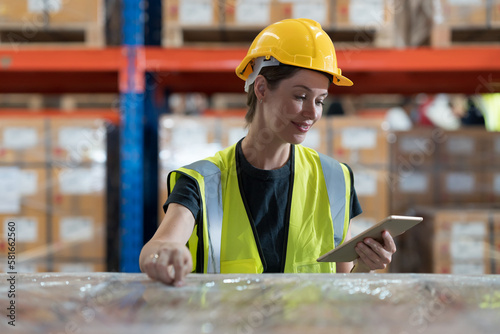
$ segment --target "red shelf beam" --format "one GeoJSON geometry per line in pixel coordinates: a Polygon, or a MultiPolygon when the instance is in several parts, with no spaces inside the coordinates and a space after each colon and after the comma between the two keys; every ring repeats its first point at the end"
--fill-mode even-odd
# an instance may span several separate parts
{"type": "MultiPolygon", "coordinates": [[[[434,93],[443,92],[472,94],[478,92],[500,91],[500,47],[455,47],[443,49],[417,48],[413,49],[337,49],[338,62],[345,75],[354,81],[354,87],[340,87],[332,86],[331,91],[336,94],[389,93],[403,93],[408,94],[422,92],[434,93]]],[[[102,49],[84,49],[20,50],[0,49],[0,92],[35,92],[48,93],[71,92],[118,92],[119,72],[123,71],[125,60],[121,47],[102,49]]],[[[173,92],[183,92],[196,91],[208,93],[221,92],[243,92],[243,82],[235,76],[234,70],[246,53],[245,48],[187,48],[169,49],[150,47],[145,49],[145,70],[154,74],[158,85],[173,92]]]]}

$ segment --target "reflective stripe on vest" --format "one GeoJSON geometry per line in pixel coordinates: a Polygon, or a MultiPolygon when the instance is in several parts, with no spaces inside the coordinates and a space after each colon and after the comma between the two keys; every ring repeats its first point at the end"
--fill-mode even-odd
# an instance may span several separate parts
{"type": "Polygon", "coordinates": [[[204,197],[206,208],[208,236],[209,238],[208,245],[207,273],[220,273],[220,261],[222,226],[223,217],[222,206],[221,173],[219,168],[212,162],[206,160],[202,160],[184,167],[184,168],[194,170],[203,176],[205,186],[204,197]]]}
{"type": "Polygon", "coordinates": [[[338,177],[345,174],[344,173],[343,165],[323,154],[319,154],[321,164],[328,194],[330,205],[331,216],[333,220],[335,248],[342,243],[345,237],[344,229],[345,223],[345,217],[350,214],[346,209],[346,205],[345,196],[350,196],[350,191],[345,188],[350,188],[350,184],[346,185],[345,178],[338,177]]]}

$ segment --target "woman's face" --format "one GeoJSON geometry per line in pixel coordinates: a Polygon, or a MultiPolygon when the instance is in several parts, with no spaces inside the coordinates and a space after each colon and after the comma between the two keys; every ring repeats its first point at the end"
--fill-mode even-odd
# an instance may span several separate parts
{"type": "Polygon", "coordinates": [[[267,89],[263,103],[263,116],[266,128],[274,134],[273,139],[284,143],[299,144],[305,140],[307,132],[311,129],[312,125],[321,118],[324,101],[328,94],[329,80],[325,75],[317,72],[305,69],[301,69],[296,74],[289,78],[282,80],[274,90],[267,89]]]}

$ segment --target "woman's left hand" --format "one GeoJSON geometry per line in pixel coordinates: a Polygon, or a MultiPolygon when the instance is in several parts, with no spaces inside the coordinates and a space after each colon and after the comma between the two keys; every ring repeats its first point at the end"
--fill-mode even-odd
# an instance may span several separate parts
{"type": "Polygon", "coordinates": [[[371,238],[366,238],[363,242],[359,242],[356,246],[355,249],[359,257],[356,267],[361,266],[365,267],[369,270],[385,269],[392,259],[392,255],[396,252],[396,246],[392,237],[388,231],[382,232],[383,244],[382,244],[371,238]]]}

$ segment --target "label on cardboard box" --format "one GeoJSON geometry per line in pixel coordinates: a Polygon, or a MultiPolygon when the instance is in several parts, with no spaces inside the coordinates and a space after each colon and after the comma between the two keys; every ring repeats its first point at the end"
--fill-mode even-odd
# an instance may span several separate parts
{"type": "Polygon", "coordinates": [[[9,222],[15,223],[15,236],[16,242],[27,243],[36,242],[38,238],[38,220],[33,217],[9,217],[4,219],[3,226],[4,237],[9,233],[9,222]]]}
{"type": "Polygon", "coordinates": [[[267,25],[270,21],[270,6],[271,8],[270,0],[238,0],[236,4],[235,19],[238,24],[261,25],[267,25]]]}
{"type": "Polygon", "coordinates": [[[486,269],[483,261],[476,261],[472,262],[457,262],[452,264],[451,268],[451,272],[452,274],[461,275],[481,275],[486,273],[485,269],[486,269]]]}
{"type": "Polygon", "coordinates": [[[454,136],[448,140],[446,144],[446,148],[449,153],[454,154],[461,154],[472,155],[475,151],[475,143],[474,139],[466,137],[456,136],[454,136]]]}
{"type": "Polygon", "coordinates": [[[34,13],[42,13],[46,12],[55,13],[60,11],[62,7],[62,0],[28,0],[28,11],[34,13]]]}
{"type": "Polygon", "coordinates": [[[22,196],[29,195],[33,195],[37,193],[38,189],[38,174],[36,171],[30,170],[23,170],[21,171],[20,172],[20,193],[22,196]]]}
{"type": "Polygon", "coordinates": [[[19,167],[0,167],[0,214],[18,214],[21,210],[21,196],[20,181],[21,175],[19,167]]]}
{"type": "Polygon", "coordinates": [[[18,150],[23,150],[35,147],[39,141],[36,129],[32,127],[9,127],[4,129],[3,134],[3,147],[7,149],[18,150]]]}
{"type": "Polygon", "coordinates": [[[384,23],[385,12],[384,11],[384,0],[350,0],[349,19],[350,23],[354,25],[367,26],[379,26],[384,23]]]}
{"type": "Polygon", "coordinates": [[[484,0],[448,0],[448,3],[453,6],[481,6],[483,1],[484,0]]]}
{"type": "Polygon", "coordinates": [[[409,154],[410,153],[424,153],[424,154],[429,151],[428,144],[430,139],[418,137],[404,137],[400,140],[399,144],[399,148],[401,152],[409,154]]]}
{"type": "Polygon", "coordinates": [[[293,12],[292,14],[293,18],[305,18],[312,19],[318,22],[323,25],[327,23],[327,15],[328,11],[327,10],[325,1],[321,0],[320,1],[316,0],[316,1],[311,0],[311,1],[298,2],[293,5],[293,12]]]}
{"type": "Polygon", "coordinates": [[[94,236],[94,223],[92,218],[88,217],[65,217],[61,218],[59,235],[62,242],[67,242],[91,241],[94,236]]]}
{"type": "Polygon", "coordinates": [[[79,195],[103,192],[105,187],[105,167],[101,165],[96,165],[89,168],[62,169],[58,174],[58,179],[60,192],[65,195],[79,195]]]}
{"type": "Polygon", "coordinates": [[[206,127],[202,124],[194,122],[188,121],[185,123],[181,123],[176,127],[172,128],[172,139],[171,143],[172,147],[177,148],[182,148],[182,149],[190,147],[194,145],[202,145],[208,143],[208,131],[206,127]]]}
{"type": "Polygon", "coordinates": [[[361,149],[373,149],[376,147],[377,131],[376,129],[365,127],[350,127],[341,129],[341,143],[342,147],[352,150],[361,149]]]}
{"type": "Polygon", "coordinates": [[[317,129],[313,129],[309,130],[305,139],[302,144],[304,146],[312,148],[316,150],[320,147],[321,141],[321,134],[319,130],[317,129]]]}
{"type": "Polygon", "coordinates": [[[399,179],[399,188],[400,192],[405,193],[423,194],[426,193],[429,187],[429,177],[427,174],[419,172],[412,172],[407,175],[403,176],[399,179]]]}
{"type": "Polygon", "coordinates": [[[475,183],[476,183],[474,174],[470,173],[460,172],[453,172],[446,175],[446,192],[453,194],[469,194],[473,192],[475,187],[475,183]]]}
{"type": "Polygon", "coordinates": [[[482,238],[466,237],[462,237],[457,239],[450,239],[450,251],[452,259],[467,260],[472,260],[483,259],[485,250],[484,240],[482,238]]]}
{"type": "Polygon", "coordinates": [[[453,239],[463,237],[463,236],[479,238],[483,238],[487,235],[486,227],[485,223],[479,221],[477,222],[471,222],[464,223],[459,223],[457,222],[452,225],[451,235],[453,239]]]}
{"type": "Polygon", "coordinates": [[[214,23],[214,19],[213,15],[214,11],[213,4],[212,0],[180,0],[179,21],[181,24],[202,25],[208,25],[214,23]]]}
{"type": "Polygon", "coordinates": [[[373,196],[377,195],[377,174],[373,172],[365,171],[357,171],[354,179],[355,183],[356,194],[359,196],[373,196]]]}
{"type": "Polygon", "coordinates": [[[465,224],[457,223],[452,225],[450,244],[450,252],[452,259],[469,260],[478,260],[483,259],[485,252],[485,243],[484,239],[486,235],[486,225],[481,222],[469,222],[465,224]]]}
{"type": "Polygon", "coordinates": [[[89,155],[91,151],[97,151],[95,150],[104,151],[105,149],[105,139],[99,131],[103,131],[100,129],[85,127],[81,127],[69,126],[60,128],[58,132],[58,138],[57,145],[73,154],[71,155],[81,160],[83,156],[89,155]]]}

